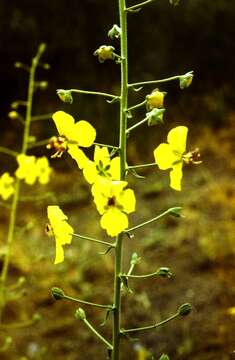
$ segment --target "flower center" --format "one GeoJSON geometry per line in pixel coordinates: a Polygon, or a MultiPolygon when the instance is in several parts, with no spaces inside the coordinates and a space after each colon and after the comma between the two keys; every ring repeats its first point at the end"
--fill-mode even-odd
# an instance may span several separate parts
{"type": "Polygon", "coordinates": [[[111,206],[115,206],[116,200],[114,196],[108,199],[108,204],[107,205],[111,207],[111,206]]]}
{"type": "Polygon", "coordinates": [[[52,149],[56,152],[50,157],[52,158],[61,157],[66,150],[67,150],[68,146],[67,144],[68,142],[65,136],[53,136],[50,140],[46,147],[48,148],[46,149],[52,149]]]}
{"type": "Polygon", "coordinates": [[[191,151],[184,155],[183,156],[183,161],[187,164],[197,164],[195,165],[202,163],[202,161],[200,159],[200,152],[199,148],[194,149],[196,150],[191,151]]]}

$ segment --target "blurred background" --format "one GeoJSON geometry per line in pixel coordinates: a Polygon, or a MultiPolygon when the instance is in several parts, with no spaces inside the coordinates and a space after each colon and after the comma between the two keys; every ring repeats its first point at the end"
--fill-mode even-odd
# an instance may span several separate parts
{"type": "MultiPolygon", "coordinates": [[[[133,328],[159,321],[174,313],[181,303],[190,302],[194,310],[188,317],[176,320],[162,328],[122,341],[123,350],[121,359],[158,359],[162,352],[168,353],[171,359],[212,360],[224,360],[235,359],[235,281],[234,264],[235,242],[235,189],[234,176],[235,104],[234,100],[235,2],[227,0],[181,0],[179,6],[174,7],[166,0],[162,0],[145,7],[141,12],[129,14],[129,82],[159,79],[193,70],[195,75],[191,87],[182,91],[177,81],[160,85],[160,90],[168,92],[165,98],[166,115],[164,125],[149,128],[144,125],[131,133],[128,144],[128,163],[132,165],[153,162],[153,151],[159,143],[165,141],[167,133],[175,125],[185,125],[189,127],[188,149],[200,148],[203,162],[200,166],[184,167],[183,192],[172,191],[168,185],[168,174],[154,168],[138,172],[146,179],[137,179],[130,175],[128,179],[137,196],[137,212],[129,218],[133,225],[148,219],[173,206],[183,206],[184,219],[166,218],[137,231],[133,239],[126,239],[124,267],[127,272],[132,252],[137,252],[142,260],[135,273],[149,273],[161,266],[169,266],[174,275],[171,279],[152,279],[130,281],[132,293],[123,295],[123,326],[133,328]]],[[[72,245],[66,249],[65,263],[53,266],[54,242],[45,235],[46,205],[59,204],[78,233],[108,240],[98,225],[99,217],[94,207],[87,185],[72,159],[65,155],[62,160],[52,159],[51,164],[54,170],[50,184],[46,186],[23,187],[22,194],[54,193],[52,198],[39,202],[21,202],[18,213],[17,226],[10,267],[9,283],[13,284],[21,276],[27,278],[23,290],[12,296],[3,315],[3,323],[15,323],[25,321],[38,311],[43,317],[34,327],[0,329],[1,344],[7,336],[12,336],[14,342],[7,351],[0,354],[1,359],[71,360],[106,359],[106,353],[103,347],[73,315],[78,304],[66,301],[54,302],[49,293],[52,286],[59,286],[72,296],[100,303],[109,303],[112,298],[113,272],[113,256],[97,254],[104,249],[82,240],[74,239],[72,245]]],[[[119,51],[118,41],[111,41],[106,34],[114,23],[118,23],[117,1],[95,0],[74,1],[0,0],[1,64],[0,130],[1,134],[0,146],[5,146],[17,151],[21,146],[22,127],[17,121],[8,117],[12,101],[27,99],[28,72],[14,67],[16,60],[29,65],[41,41],[48,45],[42,60],[50,64],[50,70],[38,69],[37,78],[48,81],[48,88],[35,94],[33,109],[35,115],[63,110],[73,115],[77,119],[83,119],[92,123],[96,129],[98,142],[118,145],[118,104],[109,104],[101,97],[75,95],[73,104],[63,104],[56,95],[56,89],[78,88],[119,94],[120,67],[113,62],[99,63],[93,53],[100,45],[111,44],[119,51]]],[[[55,127],[51,120],[33,123],[32,132],[39,141],[55,135],[55,127]]],[[[110,337],[111,321],[101,328],[105,315],[103,311],[86,308],[87,316],[103,334],[110,337]]],[[[4,249],[8,223],[8,213],[0,204],[0,248],[4,249]]],[[[130,93],[130,106],[140,102],[157,86],[148,85],[138,92],[130,93]]],[[[0,153],[1,174],[6,171],[14,174],[17,162],[0,153]]],[[[130,121],[130,125],[143,119],[146,110],[141,108],[130,121]]],[[[39,147],[30,152],[36,155],[50,155],[44,147],[39,147]]],[[[134,5],[135,1],[129,0],[128,5],[134,5]]]]}

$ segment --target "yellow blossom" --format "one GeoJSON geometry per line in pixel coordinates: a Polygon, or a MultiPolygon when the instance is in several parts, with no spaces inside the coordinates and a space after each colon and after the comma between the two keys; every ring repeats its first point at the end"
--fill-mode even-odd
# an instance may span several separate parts
{"type": "Polygon", "coordinates": [[[20,180],[24,179],[27,184],[29,185],[33,185],[36,181],[38,174],[37,168],[36,165],[36,157],[34,156],[30,156],[23,154],[19,154],[17,157],[17,161],[19,165],[19,166],[16,171],[15,174],[20,180]]]}
{"type": "Polygon", "coordinates": [[[55,143],[55,141],[51,144],[49,144],[49,147],[54,147],[57,153],[52,157],[61,156],[66,149],[73,159],[77,162],[78,166],[82,169],[85,165],[88,159],[84,153],[79,147],[90,147],[94,142],[96,135],[96,131],[94,127],[86,121],[82,120],[75,123],[74,118],[70,115],[63,111],[57,111],[52,116],[59,134],[60,135],[58,144],[55,143]]]}
{"type": "Polygon", "coordinates": [[[157,89],[150,94],[146,96],[146,103],[148,111],[149,111],[155,108],[162,108],[163,106],[164,98],[166,93],[164,92],[162,92],[157,89]]]}
{"type": "Polygon", "coordinates": [[[92,187],[92,193],[94,197],[94,201],[96,205],[98,211],[102,216],[100,222],[101,227],[107,231],[107,234],[113,237],[120,233],[128,227],[128,219],[127,214],[135,211],[135,207],[136,201],[134,191],[130,189],[123,189],[129,184],[125,181],[112,181],[105,178],[100,177],[96,183],[92,187]]]}
{"type": "Polygon", "coordinates": [[[116,180],[120,179],[120,157],[116,157],[110,160],[110,156],[107,147],[101,147],[97,145],[95,146],[94,157],[94,162],[89,160],[86,164],[83,170],[83,172],[84,176],[88,183],[92,184],[97,181],[98,177],[105,177],[110,179],[111,180],[116,180]]]}
{"type": "Polygon", "coordinates": [[[48,183],[51,171],[52,171],[49,165],[49,163],[46,157],[43,157],[37,158],[34,156],[30,156],[23,154],[19,154],[17,157],[17,161],[19,165],[15,173],[17,177],[18,178],[22,180],[24,179],[27,184],[29,185],[33,185],[36,181],[38,178],[39,183],[44,184],[48,183]]]}
{"type": "Polygon", "coordinates": [[[184,126],[179,126],[172,129],[168,134],[167,139],[168,143],[162,143],[154,150],[154,154],[155,160],[157,164],[161,170],[166,170],[171,168],[170,175],[170,186],[174,189],[180,191],[181,187],[183,160],[183,154],[185,153],[188,128],[184,126]]]}
{"type": "Polygon", "coordinates": [[[14,192],[14,178],[10,176],[8,172],[5,172],[0,178],[0,196],[4,199],[2,200],[7,200],[14,192]]]}
{"type": "Polygon", "coordinates": [[[56,249],[55,261],[53,262],[56,264],[63,262],[64,258],[64,251],[63,246],[67,244],[70,244],[72,240],[72,236],[74,232],[72,226],[68,224],[67,220],[68,218],[59,207],[60,206],[52,205],[47,207],[47,213],[50,224],[50,225],[47,229],[48,235],[54,236],[55,237],[56,249]]]}

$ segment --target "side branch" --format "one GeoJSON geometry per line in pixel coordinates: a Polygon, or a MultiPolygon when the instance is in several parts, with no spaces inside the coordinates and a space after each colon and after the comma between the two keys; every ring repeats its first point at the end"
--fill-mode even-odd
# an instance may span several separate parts
{"type": "Polygon", "coordinates": [[[100,240],[86,236],[78,234],[73,233],[72,235],[79,238],[87,240],[93,242],[104,245],[108,246],[112,248],[115,248],[115,244],[110,243],[105,241],[100,240]]]}
{"type": "Polygon", "coordinates": [[[140,82],[132,83],[128,84],[128,87],[132,87],[139,86],[155,84],[159,83],[163,83],[171,81],[180,79],[183,75],[178,75],[174,76],[166,78],[156,80],[140,82]]]}
{"type": "Polygon", "coordinates": [[[170,208],[164,212],[153,218],[140,224],[126,230],[124,231],[128,233],[130,232],[138,229],[155,221],[160,219],[168,214],[172,214],[172,215],[180,217],[178,216],[181,216],[176,214],[179,213],[181,209],[181,207],[177,207],[173,208],[170,208]]]}
{"type": "Polygon", "coordinates": [[[95,95],[99,96],[108,97],[114,99],[120,99],[120,96],[119,96],[112,94],[100,92],[93,91],[89,91],[76,89],[70,89],[69,91],[71,92],[85,94],[91,95],[95,95]]]}
{"type": "Polygon", "coordinates": [[[15,157],[19,154],[18,153],[10,149],[0,146],[0,153],[3,153],[13,157],[15,157]]]}
{"type": "Polygon", "coordinates": [[[126,8],[126,11],[129,12],[133,12],[141,10],[143,6],[145,6],[153,2],[154,1],[156,0],[147,0],[145,1],[130,7],[126,8]]]}

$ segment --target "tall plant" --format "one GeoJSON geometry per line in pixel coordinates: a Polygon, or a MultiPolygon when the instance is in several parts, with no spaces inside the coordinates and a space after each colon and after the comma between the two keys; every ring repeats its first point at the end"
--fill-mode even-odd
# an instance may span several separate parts
{"type": "MultiPolygon", "coordinates": [[[[199,163],[199,149],[186,153],[187,127],[180,125],[174,128],[168,133],[167,142],[159,145],[154,151],[155,163],[128,166],[127,151],[127,142],[129,134],[143,124],[150,126],[156,125],[163,122],[165,92],[155,89],[144,98],[139,104],[129,105],[129,93],[134,90],[138,91],[148,85],[164,84],[169,81],[178,80],[182,90],[191,84],[193,76],[191,71],[184,74],[158,80],[130,83],[128,79],[128,46],[127,25],[128,15],[140,10],[154,1],[148,0],[133,6],[128,7],[125,0],[118,0],[119,17],[120,25],[114,24],[108,34],[111,39],[120,39],[120,54],[116,54],[114,46],[102,45],[94,53],[102,63],[108,60],[114,60],[120,67],[120,94],[113,94],[75,89],[66,90],[62,89],[58,90],[59,97],[65,102],[72,103],[74,93],[102,96],[106,98],[109,103],[119,102],[120,116],[119,139],[119,147],[95,143],[96,132],[93,126],[84,120],[76,122],[73,117],[62,111],[58,111],[52,116],[59,134],[53,137],[48,147],[55,150],[53,157],[59,157],[66,151],[70,154],[82,171],[85,178],[91,186],[91,190],[97,210],[101,216],[100,225],[114,241],[108,242],[77,234],[68,222],[68,218],[57,205],[48,206],[48,216],[49,220],[48,233],[56,238],[56,254],[55,263],[59,263],[64,260],[63,245],[71,243],[72,237],[79,237],[107,247],[106,253],[113,250],[115,259],[114,270],[114,277],[113,300],[111,304],[104,305],[73,298],[66,294],[59,288],[53,288],[52,293],[55,299],[66,299],[88,305],[106,309],[108,315],[112,315],[112,339],[107,340],[98,332],[87,318],[84,310],[80,307],[76,312],[76,317],[82,321],[107,348],[110,358],[116,360],[120,359],[120,338],[135,333],[157,328],[179,316],[187,315],[192,307],[187,303],[180,306],[173,315],[158,323],[151,324],[147,326],[130,329],[123,329],[121,323],[121,311],[122,287],[128,288],[128,278],[143,278],[158,276],[170,277],[172,272],[167,268],[160,268],[149,274],[141,275],[133,274],[134,267],[140,261],[138,256],[135,252],[132,257],[129,271],[125,272],[123,268],[123,244],[126,238],[131,238],[133,233],[138,229],[168,215],[180,217],[181,207],[173,207],[154,217],[140,224],[130,227],[128,223],[128,215],[135,211],[136,196],[133,190],[128,188],[127,174],[131,173],[137,176],[136,169],[151,166],[165,170],[170,169],[170,186],[177,191],[181,191],[182,169],[184,163],[199,163]],[[135,110],[144,106],[148,109],[145,118],[128,127],[128,120],[134,117],[135,110]],[[89,147],[95,144],[94,161],[88,159],[81,147],[89,147]]],[[[171,4],[175,5],[179,2],[170,0],[171,4]]]]}

